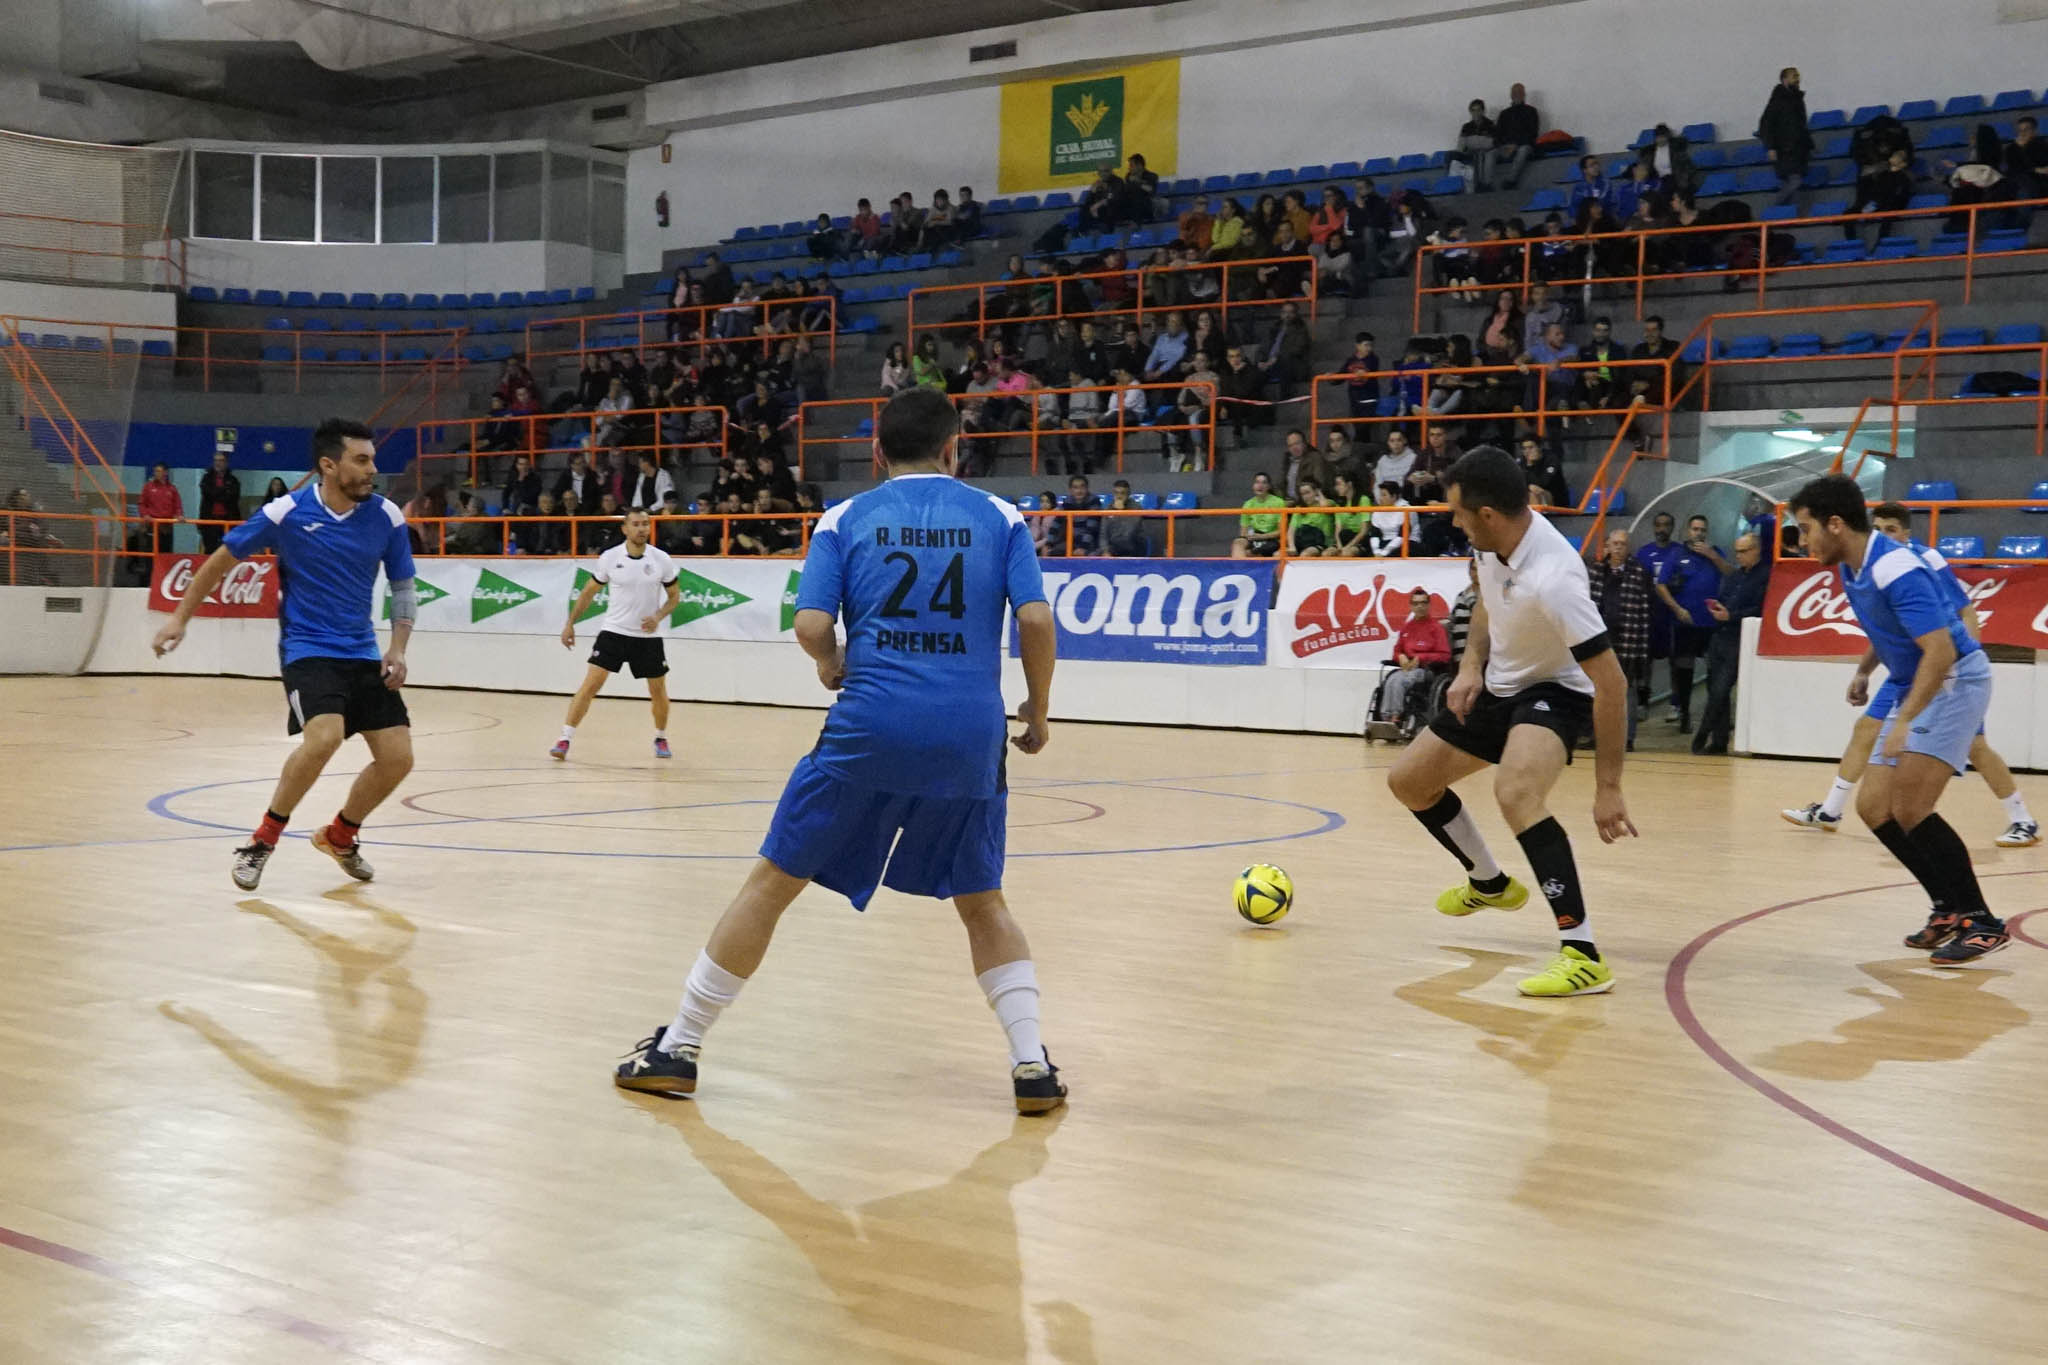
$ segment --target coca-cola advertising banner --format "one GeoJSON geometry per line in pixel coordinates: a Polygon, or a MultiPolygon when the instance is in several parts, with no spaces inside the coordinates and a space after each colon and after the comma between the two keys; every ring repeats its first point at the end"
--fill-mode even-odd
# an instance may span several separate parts
{"type": "Polygon", "coordinates": [[[1324,668],[1377,669],[1390,659],[1394,638],[1410,614],[1409,598],[1418,586],[1431,594],[1433,616],[1447,621],[1452,603],[1469,583],[1468,560],[1375,558],[1292,560],[1284,568],[1269,625],[1267,663],[1272,666],[1324,668]]]}
{"type": "MultiPolygon", "coordinates": [[[[199,606],[195,615],[207,617],[276,618],[279,605],[279,583],[276,560],[265,556],[238,562],[199,606]]],[[[184,596],[199,566],[209,557],[203,554],[156,554],[154,558],[149,604],[151,610],[168,613],[174,611],[184,596]]]]}
{"type": "MultiPolygon", "coordinates": [[[[1869,643],[1841,586],[1837,571],[1808,560],[1790,560],[1774,566],[1759,641],[1759,655],[1774,657],[1857,657],[1865,651],[1869,643]]],[[[1956,569],[1970,595],[1981,622],[1983,643],[2048,651],[2048,566],[1956,569]]]]}

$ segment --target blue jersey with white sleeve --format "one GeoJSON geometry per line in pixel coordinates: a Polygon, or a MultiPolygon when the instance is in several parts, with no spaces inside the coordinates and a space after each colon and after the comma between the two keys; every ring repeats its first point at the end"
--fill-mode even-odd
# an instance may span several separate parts
{"type": "Polygon", "coordinates": [[[1919,638],[1942,628],[1949,632],[1959,663],[1981,653],[1981,647],[1964,626],[1955,590],[1929,564],[1915,548],[1874,533],[1869,540],[1863,564],[1853,572],[1847,562],[1838,567],[1843,587],[1877,655],[1891,677],[1909,687],[1921,661],[1919,638]]]}
{"type": "Polygon", "coordinates": [[[1908,545],[1943,584],[1946,592],[1960,610],[1973,604],[1970,595],[1944,556],[1934,548],[1916,541],[1907,541],[1908,545]]]}
{"type": "Polygon", "coordinates": [[[280,650],[283,664],[310,658],[380,660],[372,617],[375,584],[380,566],[393,584],[414,578],[415,571],[404,515],[396,505],[375,493],[344,515],[333,512],[321,499],[317,482],[269,501],[224,537],[224,545],[240,560],[265,551],[276,554],[280,581],[280,650]]]}
{"type": "Polygon", "coordinates": [[[1032,537],[1016,507],[947,475],[902,475],[827,511],[813,532],[795,607],[825,611],[844,620],[846,681],[825,723],[812,758],[830,777],[869,790],[935,797],[988,799],[1000,791],[1007,729],[1001,684],[1006,609],[1046,600],[1032,537]]]}

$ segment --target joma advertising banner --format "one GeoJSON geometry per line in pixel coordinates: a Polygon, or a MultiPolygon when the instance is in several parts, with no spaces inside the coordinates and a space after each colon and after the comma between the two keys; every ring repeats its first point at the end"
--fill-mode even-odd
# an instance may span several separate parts
{"type": "MultiPolygon", "coordinates": [[[[1760,655],[1776,657],[1857,657],[1868,647],[1868,641],[1839,582],[1837,572],[1807,559],[1777,563],[1773,570],[1758,646],[1760,655]]],[[[2048,567],[1959,568],[1955,571],[1968,590],[1981,622],[1983,643],[2048,651],[2048,567]]]]}
{"type": "MultiPolygon", "coordinates": [[[[1222,561],[1120,559],[1042,560],[1043,580],[1058,632],[1058,655],[1063,659],[1159,662],[1213,665],[1257,665],[1265,662],[1274,564],[1261,560],[1222,561]]],[[[1016,655],[1019,647],[1012,624],[1011,653],[1016,655]]]]}
{"type": "MultiPolygon", "coordinates": [[[[591,577],[588,567],[573,560],[422,558],[416,560],[419,616],[415,629],[421,632],[477,632],[554,635],[560,632],[569,610],[591,577]]],[[[789,559],[696,558],[676,560],[681,599],[666,621],[662,634],[678,638],[777,641],[787,639],[793,627],[795,594],[801,575],[800,563],[789,559]]],[[[580,630],[594,634],[607,606],[607,591],[602,586],[578,621],[580,630]]],[[[378,618],[389,619],[388,589],[380,583],[378,618]]]]}
{"type": "Polygon", "coordinates": [[[1377,669],[1390,659],[1394,639],[1410,613],[1409,599],[1418,586],[1431,594],[1433,616],[1447,621],[1452,603],[1469,583],[1468,561],[1437,559],[1296,559],[1285,567],[1274,606],[1267,662],[1275,666],[1326,668],[1377,669]]]}

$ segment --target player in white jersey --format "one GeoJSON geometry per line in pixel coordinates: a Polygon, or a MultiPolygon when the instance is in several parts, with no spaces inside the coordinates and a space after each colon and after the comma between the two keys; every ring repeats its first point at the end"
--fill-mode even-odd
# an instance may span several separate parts
{"type": "Polygon", "coordinates": [[[1527,889],[1498,866],[1451,786],[1489,766],[1497,767],[1495,794],[1556,917],[1560,951],[1544,971],[1517,984],[1523,995],[1553,997],[1610,991],[1615,977],[1592,941],[1570,839],[1545,803],[1589,723],[1596,737],[1595,823],[1604,843],[1635,834],[1621,791],[1630,694],[1578,552],[1548,521],[1530,510],[1527,481],[1518,462],[1498,448],[1483,445],[1466,453],[1443,478],[1454,519],[1475,548],[1480,592],[1467,647],[1443,711],[1403,754],[1389,774],[1389,789],[1466,869],[1467,880],[1438,897],[1439,912],[1460,917],[1484,908],[1519,909],[1528,899],[1527,889]]]}
{"type": "Polygon", "coordinates": [[[626,512],[622,525],[625,541],[606,550],[571,608],[560,638],[565,648],[575,647],[575,625],[601,589],[608,593],[606,612],[592,652],[584,681],[569,705],[561,736],[549,752],[557,760],[566,759],[576,729],[608,677],[629,665],[634,676],[647,682],[655,727],[654,754],[662,760],[672,756],[666,733],[670,705],[665,682],[668,667],[660,631],[663,618],[675,609],[680,599],[679,573],[670,555],[650,544],[651,516],[644,508],[626,512]]]}
{"type": "MultiPolygon", "coordinates": [[[[1910,680],[1888,679],[1873,699],[1868,686],[1878,662],[1875,650],[1867,650],[1846,695],[1850,705],[1868,708],[1857,720],[1829,793],[1823,801],[1781,811],[1781,817],[1797,827],[1832,832],[1840,828],[1847,801],[1868,767],[1878,733],[1895,710],[1910,680]]],[[[2001,848],[2025,848],[2041,842],[2040,830],[2009,767],[1979,731],[1967,757],[2004,808],[2007,826],[1994,842],[2001,848]]],[[[1934,548],[1911,541],[1911,511],[1896,502],[1879,505],[1870,513],[1873,530],[1913,549],[1920,558],[1961,600],[1964,620],[1974,636],[1982,633],[1976,613],[1944,557],[1934,548]]]]}

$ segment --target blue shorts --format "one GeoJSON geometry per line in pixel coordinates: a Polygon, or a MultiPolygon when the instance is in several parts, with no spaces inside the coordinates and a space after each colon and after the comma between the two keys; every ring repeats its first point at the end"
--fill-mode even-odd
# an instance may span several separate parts
{"type": "MultiPolygon", "coordinates": [[[[1913,721],[1904,746],[1905,752],[1932,756],[1948,764],[1959,775],[1968,770],[1968,756],[1975,738],[1981,733],[1992,694],[1992,675],[1988,659],[1979,651],[1958,662],[1930,704],[1913,721]]],[[[1897,761],[1884,757],[1885,746],[1896,720],[1896,714],[1886,719],[1876,741],[1871,762],[1893,767],[1897,761]]]]}
{"type": "MultiPolygon", "coordinates": [[[[1883,722],[1889,720],[1907,694],[1908,687],[1889,678],[1873,696],[1864,714],[1868,718],[1883,722]]],[[[1984,728],[1980,722],[1976,734],[1984,735],[1984,728]]]]}
{"type": "Polygon", "coordinates": [[[844,895],[863,911],[879,884],[910,895],[943,898],[1000,890],[1005,858],[1007,794],[1001,791],[991,798],[923,797],[854,787],[830,776],[808,755],[795,766],[777,807],[760,854],[788,875],[806,879],[844,895]]]}

